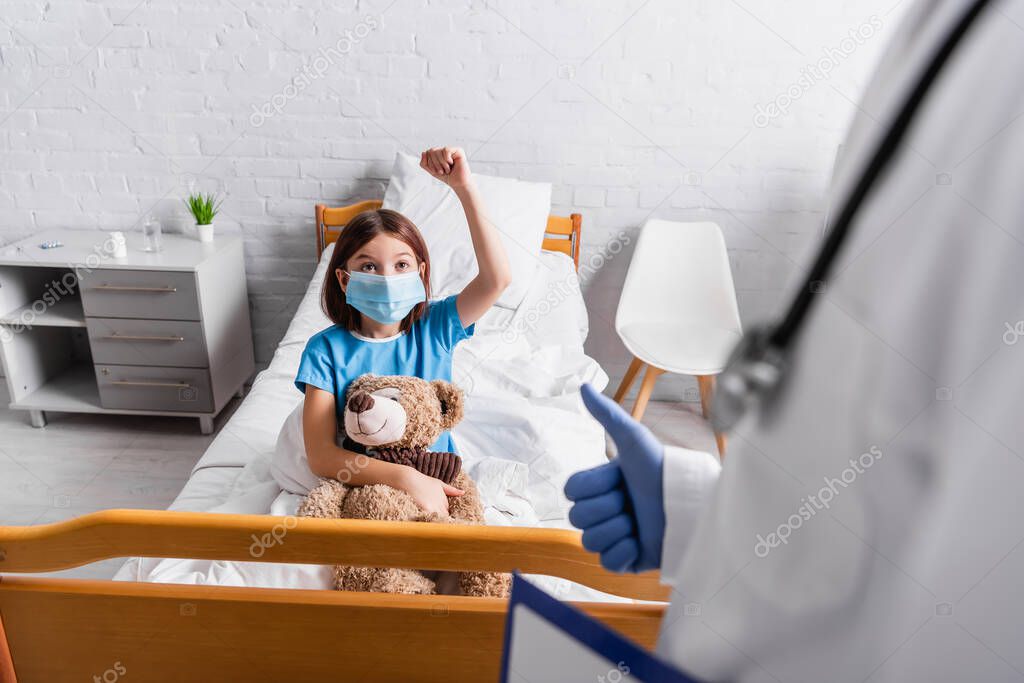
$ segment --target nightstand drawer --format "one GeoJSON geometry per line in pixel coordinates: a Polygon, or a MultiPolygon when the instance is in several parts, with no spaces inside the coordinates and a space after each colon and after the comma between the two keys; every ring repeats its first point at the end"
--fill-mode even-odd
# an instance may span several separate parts
{"type": "Polygon", "coordinates": [[[99,364],[110,363],[124,365],[162,366],[205,368],[208,363],[201,323],[188,321],[144,320],[121,318],[87,318],[86,322],[93,361],[99,364]]]}
{"type": "Polygon", "coordinates": [[[205,369],[185,368],[141,367],[117,365],[98,365],[95,368],[101,403],[103,408],[176,412],[212,412],[213,404],[209,373],[205,369]]]}
{"type": "Polygon", "coordinates": [[[80,278],[83,308],[86,316],[102,317],[195,320],[201,319],[196,288],[195,276],[193,272],[120,270],[102,269],[89,272],[81,271],[80,278]]]}

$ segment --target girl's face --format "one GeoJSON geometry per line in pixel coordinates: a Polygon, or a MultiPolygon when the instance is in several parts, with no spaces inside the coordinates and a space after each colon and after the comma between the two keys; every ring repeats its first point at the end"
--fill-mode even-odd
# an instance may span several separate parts
{"type": "Polygon", "coordinates": [[[347,262],[345,270],[339,268],[335,273],[343,292],[347,287],[347,278],[344,270],[385,276],[405,274],[418,271],[422,277],[424,270],[424,264],[418,262],[410,246],[401,240],[381,233],[373,238],[359,249],[347,262]]]}

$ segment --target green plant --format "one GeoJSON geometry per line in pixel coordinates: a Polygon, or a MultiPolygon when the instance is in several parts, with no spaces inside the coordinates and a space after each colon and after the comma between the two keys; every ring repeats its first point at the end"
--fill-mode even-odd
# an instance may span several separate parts
{"type": "Polygon", "coordinates": [[[207,194],[197,193],[189,196],[185,202],[198,225],[207,225],[212,223],[214,218],[218,212],[222,201],[215,198],[213,194],[207,194]]]}

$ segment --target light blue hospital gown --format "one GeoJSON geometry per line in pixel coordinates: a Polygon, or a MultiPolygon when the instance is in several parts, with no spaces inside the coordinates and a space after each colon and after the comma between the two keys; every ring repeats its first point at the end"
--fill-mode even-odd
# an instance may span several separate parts
{"type": "MultiPolygon", "coordinates": [[[[425,315],[414,324],[409,332],[385,339],[369,339],[335,325],[312,336],[308,341],[300,361],[294,385],[303,393],[307,384],[335,394],[339,422],[344,408],[344,396],[350,382],[364,374],[416,376],[429,381],[437,379],[452,381],[452,354],[457,343],[473,335],[475,326],[463,327],[456,308],[456,294],[443,299],[431,302],[425,315]]],[[[457,452],[450,434],[446,430],[428,450],[442,452],[457,452]]]]}

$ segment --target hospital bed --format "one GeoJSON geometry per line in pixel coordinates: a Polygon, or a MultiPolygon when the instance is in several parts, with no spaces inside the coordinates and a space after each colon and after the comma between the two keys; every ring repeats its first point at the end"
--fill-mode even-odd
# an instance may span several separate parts
{"type": "MultiPolygon", "coordinates": [[[[607,572],[580,545],[578,533],[565,528],[563,512],[538,513],[536,525],[480,527],[353,520],[322,520],[248,513],[252,500],[278,493],[264,475],[282,424],[301,397],[291,383],[307,336],[326,325],[317,301],[327,259],[323,259],[269,367],[258,375],[250,392],[195,467],[185,487],[168,511],[108,510],[49,525],[0,528],[0,681],[55,681],[132,676],[140,680],[348,680],[497,680],[507,602],[488,598],[350,593],[315,589],[294,577],[309,577],[333,564],[404,567],[431,570],[517,571],[556,578],[628,600],[612,603],[602,598],[576,604],[646,646],[653,646],[663,609],[667,593],[655,573],[623,576],[607,572]],[[114,581],[16,576],[20,573],[50,572],[116,557],[131,557],[114,581]],[[245,568],[281,568],[281,572],[253,581],[245,568]],[[156,566],[187,570],[160,574],[156,566]],[[306,575],[284,569],[306,567],[306,575]]],[[[579,260],[581,218],[550,217],[542,253],[548,278],[561,279],[560,265],[574,276],[579,260]]],[[[323,256],[352,216],[381,202],[363,202],[343,208],[316,207],[317,250],[323,256]]],[[[467,400],[504,410],[502,400],[488,383],[489,371],[477,371],[477,385],[467,390],[467,400]]],[[[556,398],[514,396],[508,410],[557,410],[556,398]]],[[[508,356],[504,362],[518,369],[494,376],[500,389],[521,380],[522,357],[508,356]]],[[[495,311],[492,326],[506,329],[534,311],[495,311]]],[[[468,452],[485,447],[473,441],[490,428],[485,419],[478,432],[455,433],[468,452]]],[[[520,333],[555,338],[570,331],[545,328],[534,321],[520,333]]],[[[548,437],[555,425],[542,422],[529,428],[526,442],[548,437]]],[[[557,481],[553,462],[534,459],[531,467],[557,481]]],[[[562,474],[579,466],[567,441],[564,454],[562,474]]],[[[544,319],[563,324],[573,316],[564,311],[544,319]]],[[[462,365],[483,365],[469,349],[462,365]]],[[[502,351],[486,348],[500,368],[502,351]]],[[[578,357],[552,359],[556,369],[578,357]]],[[[550,422],[573,421],[565,410],[550,422]]],[[[545,482],[535,481],[529,488],[536,495],[545,482]]],[[[550,349],[534,352],[539,365],[550,349]]],[[[566,294],[570,308],[583,303],[566,294]]]]}

